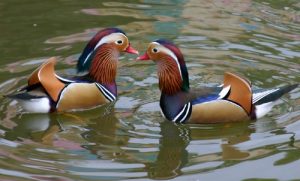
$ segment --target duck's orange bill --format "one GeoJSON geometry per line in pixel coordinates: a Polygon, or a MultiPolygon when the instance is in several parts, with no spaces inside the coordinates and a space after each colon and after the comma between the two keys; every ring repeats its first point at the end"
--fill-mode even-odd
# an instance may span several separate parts
{"type": "Polygon", "coordinates": [[[145,54],[138,57],[137,56],[137,60],[150,60],[150,58],[147,53],[147,51],[145,54]]]}
{"type": "Polygon", "coordinates": [[[129,44],[127,48],[126,47],[125,52],[133,54],[137,54],[137,55],[140,53],[129,44]]]}

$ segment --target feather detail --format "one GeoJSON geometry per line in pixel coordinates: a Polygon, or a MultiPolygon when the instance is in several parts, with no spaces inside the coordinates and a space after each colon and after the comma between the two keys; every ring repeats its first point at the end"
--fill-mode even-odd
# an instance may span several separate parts
{"type": "Polygon", "coordinates": [[[115,79],[117,71],[117,65],[119,53],[118,52],[113,45],[109,44],[105,44],[101,46],[100,45],[99,50],[97,50],[94,57],[92,61],[92,64],[90,68],[89,75],[96,81],[102,84],[106,84],[115,82],[115,79]]]}
{"type": "Polygon", "coordinates": [[[182,80],[180,74],[180,73],[177,67],[176,62],[173,61],[170,57],[166,56],[167,57],[161,57],[163,58],[159,61],[157,61],[158,65],[158,69],[159,85],[160,90],[164,93],[167,94],[171,95],[181,91],[182,84],[182,80]]]}
{"type": "Polygon", "coordinates": [[[295,85],[289,85],[273,89],[265,90],[259,90],[254,92],[253,97],[253,104],[257,105],[264,104],[270,102],[275,101],[285,94],[291,91],[297,87],[298,87],[298,84],[293,84],[295,85]]]}

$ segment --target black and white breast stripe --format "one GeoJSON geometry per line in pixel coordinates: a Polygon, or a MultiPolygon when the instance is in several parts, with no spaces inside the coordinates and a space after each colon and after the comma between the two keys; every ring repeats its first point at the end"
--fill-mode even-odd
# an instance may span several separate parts
{"type": "Polygon", "coordinates": [[[192,106],[190,102],[186,104],[185,104],[183,108],[172,121],[172,122],[177,123],[184,123],[189,117],[191,113],[192,109],[191,110],[192,106]]]}
{"type": "Polygon", "coordinates": [[[265,91],[256,93],[253,94],[253,101],[252,99],[253,103],[254,104],[263,98],[269,95],[270,94],[271,94],[279,90],[280,89],[273,89],[265,91]]]}
{"type": "Polygon", "coordinates": [[[102,92],[106,99],[107,99],[111,102],[115,101],[116,99],[115,95],[114,95],[108,90],[103,86],[101,84],[97,83],[96,84],[97,86],[101,92],[102,92]]]}

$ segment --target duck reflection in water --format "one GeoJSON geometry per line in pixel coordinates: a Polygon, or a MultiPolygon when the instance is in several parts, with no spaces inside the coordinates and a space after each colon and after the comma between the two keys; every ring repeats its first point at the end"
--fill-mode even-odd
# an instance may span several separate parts
{"type": "MultiPolygon", "coordinates": [[[[54,146],[55,148],[72,150],[85,149],[90,153],[97,156],[102,160],[111,160],[112,162],[127,163],[139,163],[144,164],[144,167],[134,169],[134,171],[147,173],[149,178],[154,179],[171,179],[183,174],[189,174],[188,170],[192,167],[213,161],[221,161],[222,163],[217,167],[226,167],[239,163],[231,160],[241,160],[253,158],[266,154],[268,149],[262,148],[246,151],[242,151],[234,145],[250,140],[250,135],[256,131],[253,123],[249,122],[211,125],[179,125],[164,121],[154,125],[160,128],[160,131],[154,130],[159,137],[158,144],[153,146],[159,149],[154,151],[144,152],[139,152],[139,148],[145,148],[145,143],[132,145],[130,139],[138,136],[131,132],[136,130],[127,123],[116,117],[113,110],[109,107],[104,106],[99,109],[78,113],[58,114],[47,115],[25,114],[21,115],[22,119],[13,120],[16,126],[9,130],[7,128],[4,137],[9,140],[26,139],[45,144],[54,146]],[[215,151],[210,149],[212,144],[219,148],[215,151]],[[138,149],[133,150],[127,149],[134,147],[138,149]]],[[[193,171],[200,172],[206,171],[211,168],[197,168],[193,171]]],[[[137,135],[143,138],[150,138],[147,136],[137,135]]],[[[86,156],[86,151],[78,153],[82,153],[86,156]]]]}
{"type": "MultiPolygon", "coordinates": [[[[186,125],[176,124],[164,121],[159,123],[160,132],[156,134],[160,135],[158,142],[158,150],[145,152],[137,150],[145,148],[145,143],[132,144],[130,138],[140,137],[140,135],[134,135],[135,129],[128,123],[124,122],[115,116],[114,110],[108,111],[102,108],[100,116],[91,117],[85,127],[86,131],[81,134],[87,144],[81,146],[91,152],[89,153],[96,155],[99,159],[110,160],[122,163],[141,163],[145,165],[142,171],[147,172],[149,177],[153,179],[168,179],[176,177],[183,174],[182,168],[193,165],[196,159],[196,163],[203,162],[221,160],[228,160],[245,159],[249,157],[249,153],[240,150],[233,145],[249,140],[251,134],[256,130],[250,127],[250,123],[240,123],[209,125],[186,125]],[[220,151],[212,152],[208,149],[212,147],[208,147],[210,140],[222,140],[216,144],[220,147],[220,151]],[[198,149],[207,151],[207,154],[196,154],[188,148],[192,144],[198,149]],[[197,145],[191,142],[195,141],[197,145]]],[[[229,163],[224,162],[224,166],[229,163]]]]}
{"type": "Polygon", "coordinates": [[[206,124],[200,125],[191,125],[190,130],[191,139],[194,141],[203,141],[199,147],[202,151],[200,152],[213,152],[209,154],[199,155],[197,159],[205,161],[225,160],[229,160],[246,159],[249,155],[249,153],[245,151],[242,151],[235,147],[236,144],[244,142],[250,140],[251,134],[255,132],[255,127],[254,129],[251,122],[242,122],[238,123],[234,123],[216,124],[214,125],[210,124],[204,125],[206,124]],[[217,144],[220,148],[221,152],[217,151],[208,151],[213,147],[209,147],[214,144],[217,144]],[[208,156],[210,158],[207,160],[208,156]]]}
{"type": "Polygon", "coordinates": [[[198,160],[195,162],[203,162],[221,160],[228,160],[245,159],[249,157],[249,153],[240,150],[234,147],[234,145],[245,141],[250,140],[250,136],[254,129],[250,128],[249,124],[241,123],[224,124],[216,125],[187,125],[175,124],[163,121],[165,122],[160,123],[161,133],[161,137],[159,141],[159,149],[155,162],[146,164],[148,172],[150,178],[157,179],[168,179],[176,177],[179,175],[183,174],[182,168],[193,165],[193,160],[198,160]],[[205,154],[198,155],[192,152],[189,147],[192,144],[197,149],[209,152],[210,146],[205,142],[210,142],[210,140],[219,140],[223,143],[216,143],[221,147],[221,151],[205,154]],[[200,141],[198,145],[194,145],[193,141],[200,141]],[[210,126],[214,126],[213,128],[209,128],[210,126]],[[237,129],[239,130],[232,130],[237,129]]]}
{"type": "MultiPolygon", "coordinates": [[[[88,131],[81,135],[90,143],[94,143],[95,144],[83,146],[101,159],[107,159],[126,163],[135,162],[143,163],[145,166],[144,171],[147,172],[150,178],[158,178],[163,179],[176,177],[176,176],[181,174],[181,169],[188,161],[188,153],[185,148],[188,146],[190,137],[189,134],[189,130],[187,125],[176,125],[165,121],[160,123],[161,132],[160,133],[161,137],[159,140],[159,151],[142,153],[135,150],[140,148],[138,148],[131,150],[130,139],[131,137],[129,132],[134,129],[114,116],[111,112],[110,114],[106,115],[100,121],[101,117],[96,119],[86,127],[88,131]],[[154,160],[151,158],[157,158],[154,160]]],[[[145,146],[142,142],[141,144],[132,146],[145,146]]]]}
{"type": "Polygon", "coordinates": [[[96,118],[90,119],[90,120],[86,127],[85,127],[87,131],[80,135],[90,144],[82,146],[87,149],[92,153],[96,155],[102,159],[114,160],[118,161],[127,160],[128,155],[125,150],[122,149],[122,147],[128,145],[129,136],[128,133],[128,129],[132,129],[120,120],[115,116],[113,108],[110,111],[104,109],[100,116],[96,118]]]}
{"type": "Polygon", "coordinates": [[[152,163],[147,164],[148,173],[150,178],[159,179],[168,179],[173,178],[181,174],[181,170],[188,162],[188,153],[186,148],[189,144],[190,140],[190,131],[188,125],[179,125],[164,121],[160,123],[161,133],[160,131],[161,137],[159,140],[159,150],[157,154],[156,160],[152,163]]]}
{"type": "Polygon", "coordinates": [[[29,140],[48,145],[52,145],[56,147],[70,150],[75,149],[84,149],[81,145],[86,141],[79,135],[83,132],[82,128],[86,126],[90,121],[96,120],[103,119],[107,113],[110,109],[111,105],[109,104],[95,109],[79,112],[60,113],[54,114],[19,114],[15,111],[14,116],[10,119],[10,127],[6,127],[2,126],[1,130],[5,130],[4,138],[12,141],[21,140],[29,140]]]}
{"type": "Polygon", "coordinates": [[[230,160],[243,159],[249,159],[252,155],[257,156],[266,152],[251,153],[251,151],[241,151],[233,145],[250,140],[250,136],[255,130],[251,122],[209,125],[188,125],[174,124],[169,122],[163,121],[157,124],[160,129],[156,134],[160,136],[158,141],[158,145],[152,145],[159,150],[144,152],[138,150],[146,147],[144,143],[132,145],[130,138],[149,138],[148,136],[134,135],[135,128],[129,123],[125,122],[115,116],[113,106],[104,106],[93,110],[75,113],[55,114],[48,115],[44,114],[23,114],[21,119],[12,120],[17,125],[10,130],[6,129],[5,138],[10,140],[23,139],[27,139],[53,146],[57,148],[72,150],[85,149],[100,159],[113,161],[123,163],[141,163],[146,166],[138,171],[146,172],[151,179],[168,179],[176,177],[186,172],[183,168],[211,161],[225,161],[221,166],[227,166],[235,163],[230,160]],[[221,150],[212,151],[210,145],[214,144],[221,150]],[[220,140],[215,142],[211,140],[220,140]]]}
{"type": "Polygon", "coordinates": [[[36,142],[41,142],[49,144],[51,139],[48,138],[52,138],[54,134],[62,130],[60,125],[58,121],[57,115],[53,114],[52,115],[46,114],[23,114],[16,117],[15,118],[16,120],[13,119],[14,126],[10,129],[6,128],[1,128],[6,131],[4,137],[4,138],[12,141],[19,140],[29,139],[36,142]]]}

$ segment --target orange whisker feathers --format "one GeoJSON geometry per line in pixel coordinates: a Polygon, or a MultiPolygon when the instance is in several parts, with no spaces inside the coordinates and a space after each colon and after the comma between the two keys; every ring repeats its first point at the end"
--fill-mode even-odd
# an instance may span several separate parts
{"type": "Polygon", "coordinates": [[[115,81],[117,70],[118,55],[118,51],[116,51],[112,45],[106,44],[100,47],[93,59],[92,62],[89,73],[91,77],[95,79],[97,82],[102,83],[111,83],[115,81]]]}
{"type": "Polygon", "coordinates": [[[159,87],[161,91],[167,94],[174,94],[181,90],[182,84],[182,80],[180,74],[180,73],[175,62],[173,61],[163,60],[165,61],[162,61],[158,62],[158,69],[159,83],[159,87]]]}

